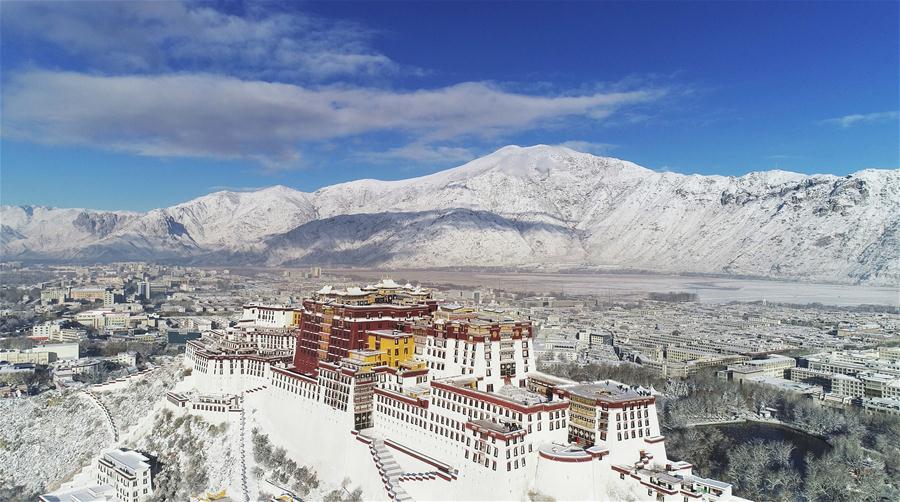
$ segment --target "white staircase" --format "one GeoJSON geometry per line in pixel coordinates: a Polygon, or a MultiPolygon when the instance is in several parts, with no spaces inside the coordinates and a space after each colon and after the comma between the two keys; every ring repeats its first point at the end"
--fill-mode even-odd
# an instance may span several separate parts
{"type": "Polygon", "coordinates": [[[386,492],[392,501],[399,502],[404,502],[413,500],[400,485],[400,479],[404,474],[400,466],[394,459],[388,448],[380,438],[373,438],[370,447],[370,452],[384,484],[386,492]]]}

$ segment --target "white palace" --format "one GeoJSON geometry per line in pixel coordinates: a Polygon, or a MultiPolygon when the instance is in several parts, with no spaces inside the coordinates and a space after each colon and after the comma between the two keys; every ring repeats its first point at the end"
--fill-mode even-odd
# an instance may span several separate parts
{"type": "Polygon", "coordinates": [[[732,485],[694,475],[691,464],[668,459],[656,412],[655,396],[648,390],[609,380],[586,383],[558,378],[536,371],[531,322],[453,306],[442,308],[426,290],[386,280],[374,285],[338,291],[328,287],[296,307],[248,305],[236,327],[208,332],[187,344],[186,364],[193,368],[191,380],[197,392],[239,394],[274,441],[327,476],[348,476],[363,488],[365,499],[400,500],[524,500],[537,495],[563,500],[639,500],[676,502],[744,500],[731,494],[732,485]]]}

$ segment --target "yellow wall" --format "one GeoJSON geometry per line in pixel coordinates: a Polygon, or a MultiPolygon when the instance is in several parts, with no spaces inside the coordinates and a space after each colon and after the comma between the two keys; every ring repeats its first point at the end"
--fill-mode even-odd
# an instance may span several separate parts
{"type": "Polygon", "coordinates": [[[392,367],[399,367],[401,362],[409,360],[413,358],[415,354],[415,346],[412,334],[405,334],[396,337],[392,336],[383,336],[369,333],[368,342],[368,349],[381,351],[385,354],[382,359],[383,363],[392,367]]]}

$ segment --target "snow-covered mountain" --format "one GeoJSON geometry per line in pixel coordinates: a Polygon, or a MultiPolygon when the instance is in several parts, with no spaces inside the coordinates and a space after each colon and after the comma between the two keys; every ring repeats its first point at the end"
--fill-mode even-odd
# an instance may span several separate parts
{"type": "Polygon", "coordinates": [[[666,272],[722,273],[823,281],[895,284],[900,280],[900,171],[866,170],[844,177],[771,171],[736,177],[688,175],[655,172],[626,161],[542,145],[526,148],[510,146],[459,167],[418,178],[396,181],[358,180],[306,193],[279,186],[252,192],[217,192],[182,204],[141,214],[37,207],[2,206],[2,253],[5,259],[120,260],[188,260],[198,263],[316,264],[386,266],[552,267],[621,268],[666,272]]]}

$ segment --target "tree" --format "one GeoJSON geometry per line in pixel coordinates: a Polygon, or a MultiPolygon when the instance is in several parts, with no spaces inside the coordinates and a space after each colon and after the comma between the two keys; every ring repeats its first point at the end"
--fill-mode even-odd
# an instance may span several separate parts
{"type": "Polygon", "coordinates": [[[727,456],[728,462],[726,476],[745,497],[762,500],[785,501],[794,500],[797,492],[801,486],[800,476],[793,468],[790,457],[794,447],[789,443],[781,441],[765,442],[757,439],[749,443],[739,445],[730,450],[727,456]]]}

